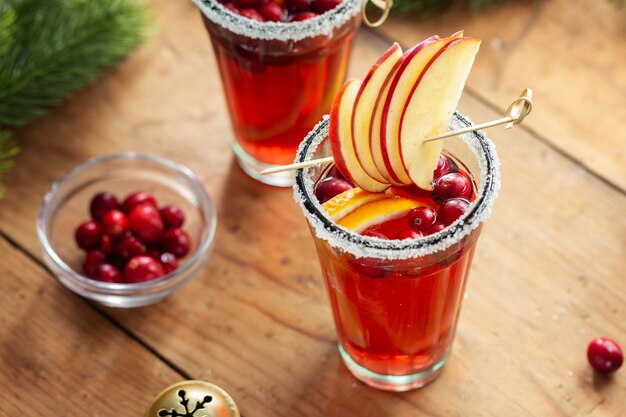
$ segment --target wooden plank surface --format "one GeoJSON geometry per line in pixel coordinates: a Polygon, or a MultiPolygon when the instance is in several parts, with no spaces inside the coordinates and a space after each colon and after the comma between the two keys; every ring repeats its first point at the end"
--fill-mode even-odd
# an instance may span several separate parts
{"type": "MultiPolygon", "coordinates": [[[[593,336],[606,335],[622,340],[625,334],[626,283],[622,279],[625,262],[626,196],[578,163],[553,149],[550,124],[510,132],[492,131],[502,158],[503,188],[493,216],[482,233],[452,358],[440,379],[424,389],[404,394],[381,393],[357,382],[341,364],[335,345],[335,333],[312,241],[303,218],[289,192],[259,185],[234,166],[229,147],[231,135],[213,56],[196,10],[189,2],[153,1],[160,31],[150,43],[91,87],[36,124],[20,132],[24,149],[7,184],[10,192],[0,204],[0,231],[33,256],[40,257],[33,225],[37,207],[50,182],[89,156],[129,150],[149,151],[185,164],[198,173],[217,204],[219,222],[214,254],[197,278],[159,305],[128,311],[107,311],[122,328],[193,377],[215,382],[231,392],[245,416],[529,416],[619,416],[626,407],[624,370],[609,379],[594,378],[585,358],[585,346],[593,336]]],[[[109,324],[48,277],[39,284],[49,297],[32,320],[53,335],[68,329],[68,339],[46,338],[57,354],[50,365],[58,375],[63,367],[79,375],[88,359],[67,354],[92,326],[119,342],[100,349],[106,364],[129,345],[129,355],[119,357],[127,369],[143,375],[161,367],[150,354],[109,324]],[[74,327],[67,304],[78,303],[82,326],[74,327]]],[[[114,385],[144,396],[130,415],[140,415],[150,396],[176,376],[166,368],[141,389],[121,371],[80,389],[95,390],[114,385]]],[[[358,38],[350,71],[360,77],[389,43],[367,29],[358,38]]],[[[476,121],[496,117],[493,105],[471,88],[459,108],[476,121]]],[[[11,283],[18,268],[40,269],[5,244],[0,251],[13,262],[1,267],[2,282],[11,283]]],[[[21,307],[23,316],[32,314],[25,304],[18,300],[1,307],[0,320],[16,324],[10,312],[21,307]]],[[[115,402],[129,393],[118,392],[99,411],[109,416],[115,402]]],[[[15,288],[32,297],[38,287],[18,280],[15,288]]],[[[9,392],[18,393],[29,387],[30,379],[20,379],[9,392]]],[[[56,392],[36,395],[38,401],[63,398],[56,392]]]]}
{"type": "Polygon", "coordinates": [[[619,8],[611,1],[551,0],[552,1],[510,2],[504,6],[485,9],[476,14],[462,12],[422,21],[409,18],[396,18],[379,28],[380,32],[409,46],[433,34],[447,35],[461,29],[468,35],[482,39],[483,43],[466,88],[487,104],[502,111],[523,87],[532,87],[535,91],[535,111],[525,124],[537,135],[620,188],[626,191],[626,52],[624,40],[626,33],[626,8],[619,8]]]}

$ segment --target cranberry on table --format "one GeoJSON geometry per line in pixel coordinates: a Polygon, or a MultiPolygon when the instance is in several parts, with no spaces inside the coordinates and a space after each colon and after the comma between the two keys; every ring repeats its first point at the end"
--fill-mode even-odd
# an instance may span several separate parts
{"type": "Polygon", "coordinates": [[[173,254],[178,258],[182,258],[188,254],[190,247],[190,240],[188,234],[179,228],[173,228],[165,232],[161,240],[162,245],[166,252],[169,252],[173,254]]]}
{"type": "Polygon", "coordinates": [[[604,373],[611,373],[620,368],[623,362],[623,354],[619,345],[614,341],[608,338],[602,337],[598,337],[590,342],[587,351],[587,357],[590,364],[597,372],[604,373]]]}
{"type": "Polygon", "coordinates": [[[463,215],[467,210],[469,206],[469,202],[467,200],[459,198],[456,198],[445,201],[439,208],[438,217],[440,222],[444,225],[449,225],[463,215]]]}
{"type": "Polygon", "coordinates": [[[107,263],[107,257],[105,253],[99,250],[90,250],[87,254],[83,263],[82,267],[83,271],[86,275],[93,278],[97,267],[103,264],[107,263]]]}
{"type": "Polygon", "coordinates": [[[163,268],[165,273],[167,274],[177,269],[178,267],[178,260],[177,258],[174,254],[166,252],[162,254],[161,254],[159,258],[158,258],[163,268]]]}
{"type": "Polygon", "coordinates": [[[310,12],[304,12],[296,15],[290,20],[293,21],[304,21],[315,17],[318,16],[316,13],[310,12]]]}
{"type": "Polygon", "coordinates": [[[262,4],[259,9],[260,14],[267,20],[277,22],[282,20],[285,14],[285,9],[280,5],[271,1],[269,1],[262,4]]]}
{"type": "Polygon", "coordinates": [[[159,212],[166,228],[170,228],[181,227],[185,221],[185,217],[183,211],[178,207],[174,205],[168,205],[159,210],[159,212]]]}
{"type": "Polygon", "coordinates": [[[437,167],[434,172],[434,179],[436,180],[450,171],[450,166],[448,158],[444,155],[440,153],[437,167]]]}
{"type": "Polygon", "coordinates": [[[444,175],[437,180],[433,191],[434,197],[442,201],[452,198],[469,198],[471,194],[472,190],[471,184],[469,178],[461,173],[449,173],[444,175]]]}
{"type": "Polygon", "coordinates": [[[165,273],[163,267],[160,262],[150,257],[141,255],[132,258],[125,266],[123,274],[125,281],[129,283],[137,283],[144,282],[156,279],[164,275],[165,273]]]}
{"type": "Polygon", "coordinates": [[[245,8],[247,9],[241,9],[239,13],[240,15],[249,19],[261,22],[264,22],[265,20],[263,17],[257,10],[249,8],[245,8]]]}
{"type": "Polygon", "coordinates": [[[155,243],[160,239],[164,231],[164,225],[158,210],[155,206],[148,204],[143,204],[134,208],[130,214],[129,219],[129,228],[135,237],[145,244],[155,243]]]}
{"type": "Polygon", "coordinates": [[[319,201],[322,204],[334,197],[355,187],[351,183],[345,180],[334,178],[326,178],[316,184],[314,192],[316,197],[319,201]]]}
{"type": "Polygon", "coordinates": [[[425,206],[420,206],[422,207],[417,207],[408,212],[408,217],[409,225],[414,229],[420,232],[424,232],[428,230],[435,224],[437,220],[437,216],[436,212],[432,208],[425,206]]]}
{"type": "Polygon", "coordinates": [[[130,214],[137,206],[145,204],[151,205],[157,208],[157,203],[155,198],[150,192],[141,191],[130,194],[124,201],[123,204],[123,209],[126,214],[130,214]]]}
{"type": "Polygon", "coordinates": [[[311,7],[314,12],[318,14],[321,14],[334,8],[340,4],[343,0],[313,0],[311,7]]]}
{"type": "Polygon", "coordinates": [[[106,212],[102,218],[102,229],[103,233],[115,240],[115,239],[119,238],[124,235],[128,228],[128,218],[122,211],[118,210],[111,210],[106,212]]]}
{"type": "Polygon", "coordinates": [[[122,275],[119,269],[112,265],[107,263],[105,263],[98,266],[95,270],[93,276],[95,279],[103,282],[116,283],[123,283],[122,275]]]}
{"type": "Polygon", "coordinates": [[[124,261],[136,256],[146,254],[146,248],[144,244],[131,234],[126,234],[120,241],[115,244],[114,251],[115,255],[124,261]]]}
{"type": "Polygon", "coordinates": [[[78,246],[82,249],[86,250],[95,248],[99,246],[101,241],[102,233],[102,229],[100,225],[93,221],[87,221],[80,224],[77,228],[75,232],[75,239],[78,246]]]}
{"type": "Polygon", "coordinates": [[[411,229],[407,229],[402,231],[397,235],[396,239],[400,240],[411,239],[416,239],[423,236],[424,235],[420,232],[416,230],[411,229]]]}
{"type": "Polygon", "coordinates": [[[112,193],[106,192],[102,192],[95,195],[92,199],[90,203],[90,213],[92,217],[95,221],[101,221],[101,220],[105,213],[111,210],[116,210],[120,208],[120,204],[117,198],[112,193]]]}

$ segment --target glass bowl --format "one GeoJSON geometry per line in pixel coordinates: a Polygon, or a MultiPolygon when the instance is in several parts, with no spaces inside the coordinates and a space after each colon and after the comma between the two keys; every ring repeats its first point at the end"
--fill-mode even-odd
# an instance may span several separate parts
{"type": "Polygon", "coordinates": [[[37,233],[43,252],[44,260],[62,284],[77,294],[107,306],[128,308],[147,305],[160,300],[190,280],[206,262],[215,237],[216,217],[214,205],[198,179],[188,168],[162,158],[144,154],[124,153],[95,158],[83,163],[55,182],[47,193],[40,207],[37,219],[37,233]],[[155,280],[138,283],[111,283],[94,280],[84,275],[81,266],[86,253],[75,244],[74,231],[79,224],[90,219],[89,204],[94,195],[104,191],[111,192],[121,199],[136,191],[148,191],[154,195],[160,206],[175,204],[183,210],[186,218],[183,228],[189,235],[191,242],[189,254],[181,260],[178,269],[155,280]]]}

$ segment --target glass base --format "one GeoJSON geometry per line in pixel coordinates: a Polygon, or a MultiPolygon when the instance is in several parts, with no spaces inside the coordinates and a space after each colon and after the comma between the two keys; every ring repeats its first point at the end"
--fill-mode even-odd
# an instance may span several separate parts
{"type": "Polygon", "coordinates": [[[260,172],[265,169],[277,167],[278,165],[264,163],[257,160],[248,154],[239,144],[235,143],[232,147],[240,166],[244,172],[254,179],[264,184],[280,187],[291,187],[295,181],[295,171],[290,171],[267,175],[261,175],[260,172]]]}
{"type": "Polygon", "coordinates": [[[340,344],[339,349],[343,362],[353,375],[359,380],[375,388],[388,391],[401,392],[422,387],[433,381],[438,377],[447,361],[449,354],[447,354],[439,361],[429,368],[418,373],[407,375],[387,375],[374,372],[356,363],[343,348],[340,344]]]}

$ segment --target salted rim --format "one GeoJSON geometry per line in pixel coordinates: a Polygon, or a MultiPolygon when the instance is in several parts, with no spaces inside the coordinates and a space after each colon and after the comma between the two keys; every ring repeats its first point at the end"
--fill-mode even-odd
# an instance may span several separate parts
{"type": "Polygon", "coordinates": [[[298,41],[310,37],[322,35],[332,36],[333,30],[340,27],[360,12],[361,5],[360,0],[345,0],[339,5],[333,9],[316,17],[300,22],[260,22],[246,18],[227,9],[216,0],[192,0],[200,9],[205,16],[213,22],[226,29],[239,35],[263,40],[298,41]]]}
{"type": "MultiPolygon", "coordinates": [[[[460,135],[477,159],[480,171],[481,182],[479,186],[476,199],[471,203],[467,212],[444,230],[424,237],[410,240],[386,240],[360,235],[334,223],[328,216],[314,195],[314,182],[304,171],[309,172],[312,168],[299,169],[296,174],[296,181],[293,187],[294,197],[300,206],[306,218],[314,230],[318,238],[325,240],[332,246],[352,254],[358,258],[377,258],[393,260],[414,258],[431,254],[445,250],[462,239],[475,229],[490,216],[493,203],[498,194],[500,183],[499,159],[494,144],[480,131],[460,135]]],[[[305,138],[298,149],[295,162],[302,162],[310,160],[321,142],[326,138],[328,130],[328,115],[324,117],[305,138]]],[[[471,120],[455,111],[449,127],[454,130],[472,125],[471,120]]]]}

